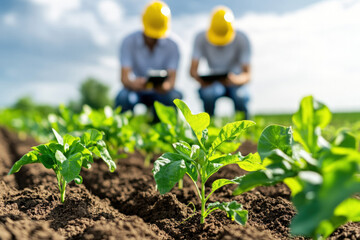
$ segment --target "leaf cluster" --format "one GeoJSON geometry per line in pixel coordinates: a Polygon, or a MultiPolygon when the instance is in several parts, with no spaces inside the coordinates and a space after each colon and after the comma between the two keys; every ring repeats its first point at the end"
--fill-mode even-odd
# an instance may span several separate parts
{"type": "Polygon", "coordinates": [[[302,100],[298,111],[293,116],[294,128],[277,125],[271,125],[264,129],[258,143],[258,152],[265,164],[267,169],[254,171],[235,180],[239,185],[233,194],[239,194],[260,185],[271,185],[282,181],[291,189],[293,202],[298,212],[293,219],[290,228],[293,235],[311,236],[318,239],[327,237],[339,226],[349,221],[360,221],[360,200],[352,197],[356,193],[360,192],[360,156],[357,139],[349,132],[341,130],[335,138],[330,141],[325,140],[321,133],[331,120],[331,112],[325,105],[308,96],[302,100]]]}
{"type": "Polygon", "coordinates": [[[161,194],[169,192],[186,174],[191,178],[195,186],[202,205],[201,214],[201,223],[204,223],[204,219],[212,212],[217,209],[225,210],[229,217],[241,224],[245,224],[247,217],[247,211],[242,209],[242,205],[235,202],[227,203],[217,203],[209,204],[206,208],[206,203],[214,192],[223,186],[235,183],[231,180],[225,179],[219,179],[213,182],[211,191],[206,197],[205,192],[205,184],[209,178],[221,168],[230,164],[237,164],[242,168],[246,170],[254,170],[262,167],[258,155],[251,154],[245,157],[240,154],[231,154],[230,152],[224,153],[218,150],[222,144],[235,139],[241,135],[246,129],[256,124],[251,121],[239,121],[227,124],[220,130],[216,138],[208,145],[208,132],[207,128],[210,123],[210,116],[206,113],[201,113],[193,115],[188,107],[183,101],[176,99],[174,103],[182,113],[186,121],[189,125],[197,141],[195,145],[182,140],[173,144],[176,153],[171,152],[165,153],[156,160],[154,164],[153,172],[157,188],[161,194]],[[199,181],[200,187],[198,186],[199,181]]]}
{"type": "Polygon", "coordinates": [[[104,133],[104,139],[111,155],[115,159],[127,157],[123,154],[119,154],[119,149],[129,153],[134,151],[136,144],[135,134],[129,123],[131,116],[129,113],[120,113],[120,108],[113,110],[111,107],[107,106],[101,109],[93,109],[85,104],[81,113],[77,114],[73,112],[68,108],[62,105],[61,105],[59,110],[60,114],[58,115],[52,114],[48,117],[52,127],[61,133],[71,132],[78,136],[88,129],[97,129],[103,133],[104,133]]]}
{"type": "Polygon", "coordinates": [[[116,166],[107,150],[106,145],[102,138],[102,134],[98,131],[94,129],[87,130],[81,137],[75,137],[68,134],[62,137],[53,129],[56,141],[43,144],[33,147],[33,150],[26,154],[12,166],[9,175],[18,172],[24,164],[39,163],[43,164],[46,168],[51,169],[55,172],[58,182],[59,189],[61,194],[61,202],[65,202],[65,191],[66,185],[72,181],[74,181],[78,184],[82,184],[82,178],[80,175],[81,167],[90,168],[93,161],[93,155],[103,159],[108,166],[110,171],[113,172],[116,168],[116,166]]]}

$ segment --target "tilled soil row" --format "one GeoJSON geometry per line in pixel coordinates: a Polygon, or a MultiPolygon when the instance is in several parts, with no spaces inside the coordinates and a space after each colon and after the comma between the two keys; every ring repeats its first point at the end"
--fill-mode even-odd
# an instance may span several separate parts
{"type": "MultiPolygon", "coordinates": [[[[176,186],[171,192],[161,196],[156,189],[154,179],[150,168],[145,168],[143,164],[144,157],[137,153],[131,155],[126,159],[120,159],[117,164],[117,169],[114,173],[110,173],[108,167],[101,160],[94,163],[91,169],[81,172],[84,180],[83,185],[70,184],[67,188],[67,201],[62,205],[59,200],[59,191],[54,173],[39,164],[24,166],[16,175],[6,176],[13,162],[30,150],[30,146],[36,145],[35,141],[30,139],[20,140],[15,135],[0,127],[0,239],[230,239],[289,239],[289,224],[296,211],[290,201],[290,191],[285,185],[281,184],[271,187],[260,187],[236,197],[232,196],[233,186],[226,186],[220,189],[210,198],[209,202],[237,200],[249,211],[249,219],[246,226],[241,226],[229,220],[224,212],[216,211],[207,218],[205,224],[200,224],[200,205],[191,182],[188,178],[184,177],[184,188],[179,190],[176,186]],[[191,201],[196,207],[197,211],[193,212],[191,201]]],[[[360,225],[356,223],[350,223],[338,229],[330,239],[360,239],[360,225]]],[[[212,177],[207,185],[218,178],[233,178],[247,173],[236,166],[231,165],[224,168],[212,177]]],[[[256,146],[248,142],[240,148],[243,155],[256,151],[256,146]]],[[[304,239],[300,237],[293,239],[304,239]]]]}
{"type": "MultiPolygon", "coordinates": [[[[137,163],[144,160],[138,155],[132,155],[130,158],[119,161],[117,170],[113,173],[106,172],[107,166],[100,162],[93,165],[93,169],[85,172],[84,177],[85,186],[100,198],[109,199],[113,206],[121,212],[125,214],[134,214],[140,217],[146,222],[153,223],[166,232],[175,239],[288,239],[288,225],[291,218],[294,214],[294,211],[290,201],[279,196],[267,196],[257,190],[235,197],[231,196],[231,188],[224,188],[220,190],[211,197],[209,202],[238,200],[249,212],[249,221],[245,227],[239,225],[229,220],[224,212],[216,212],[208,217],[204,225],[200,225],[200,212],[192,213],[192,205],[186,206],[191,202],[195,205],[198,210],[201,208],[191,182],[188,178],[184,178],[184,188],[180,190],[176,187],[169,193],[162,195],[159,194],[155,187],[155,183],[150,169],[139,168],[137,163]],[[280,217],[278,221],[274,221],[274,217],[280,217]],[[251,231],[251,237],[247,235],[251,231]]],[[[218,174],[218,177],[223,177],[220,174],[228,176],[236,172],[233,167],[218,174]]],[[[285,188],[281,191],[289,191],[283,186],[272,187],[275,188],[285,188]]],[[[239,172],[245,172],[239,168],[239,172]]]]}
{"type": "Polygon", "coordinates": [[[146,223],[140,218],[136,216],[127,216],[112,207],[108,199],[101,200],[89,192],[84,185],[70,184],[67,188],[67,197],[64,204],[60,204],[59,192],[55,175],[52,171],[45,168],[39,164],[25,165],[20,171],[14,175],[7,176],[12,164],[32,148],[30,147],[37,145],[35,141],[27,139],[23,140],[18,139],[16,135],[4,129],[0,129],[0,145],[1,149],[0,168],[1,179],[0,184],[0,239],[118,239],[172,239],[168,235],[153,224],[146,223]]]}

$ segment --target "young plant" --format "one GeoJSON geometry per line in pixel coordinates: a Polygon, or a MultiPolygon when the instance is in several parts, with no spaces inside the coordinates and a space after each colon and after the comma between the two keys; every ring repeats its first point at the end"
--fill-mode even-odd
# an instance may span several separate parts
{"type": "Polygon", "coordinates": [[[104,141],[107,145],[108,150],[113,159],[125,158],[127,154],[119,154],[119,150],[123,150],[123,152],[130,153],[134,151],[135,144],[136,144],[133,130],[129,123],[130,114],[124,113],[120,113],[120,108],[114,110],[109,106],[96,110],[84,104],[81,114],[77,114],[73,112],[68,108],[62,105],[59,108],[60,115],[53,114],[49,115],[49,121],[54,129],[61,133],[71,133],[79,135],[84,131],[88,129],[96,129],[104,133],[104,141]]]}
{"type": "Polygon", "coordinates": [[[216,150],[223,143],[233,140],[238,137],[249,127],[255,124],[253,121],[240,121],[227,124],[220,131],[216,139],[207,148],[207,128],[210,122],[210,116],[206,113],[201,113],[194,116],[188,107],[183,101],[176,99],[174,103],[182,113],[190,126],[197,140],[197,144],[190,144],[184,141],[180,141],[173,144],[176,153],[169,152],[164,154],[155,161],[153,171],[154,176],[157,188],[161,194],[167,193],[174,187],[176,183],[183,179],[186,173],[194,183],[198,195],[201,203],[201,216],[200,223],[204,223],[205,219],[209,214],[217,209],[224,210],[230,218],[240,224],[244,225],[247,220],[247,211],[242,209],[242,205],[236,202],[211,203],[206,206],[206,204],[212,194],[218,189],[225,185],[235,183],[231,180],[225,179],[219,179],[213,182],[211,192],[206,195],[205,190],[205,184],[209,178],[221,168],[230,164],[237,164],[242,168],[246,170],[252,170],[256,169],[260,166],[259,159],[251,154],[245,157],[240,154],[223,153],[216,150]]]}
{"type": "Polygon", "coordinates": [[[53,169],[56,175],[62,203],[65,201],[65,193],[67,184],[74,180],[78,184],[82,184],[82,178],[80,175],[81,167],[90,168],[93,161],[93,154],[103,159],[104,161],[109,167],[110,172],[113,172],[116,168],[116,164],[114,163],[107,150],[105,142],[102,140],[103,136],[100,132],[94,129],[87,130],[81,137],[74,137],[68,134],[62,137],[53,129],[56,141],[34,147],[33,150],[26,154],[12,166],[9,175],[18,172],[23,165],[34,163],[42,163],[47,169],[53,169]]]}
{"type": "Polygon", "coordinates": [[[129,126],[133,129],[136,145],[136,150],[140,152],[145,158],[144,163],[144,167],[148,167],[154,155],[159,155],[164,152],[166,145],[160,139],[160,134],[156,131],[154,126],[150,124],[149,116],[145,115],[136,115],[131,118],[129,122],[129,126]]]}
{"type": "MultiPolygon", "coordinates": [[[[195,143],[196,139],[189,133],[190,129],[186,123],[179,117],[175,108],[171,106],[166,106],[159,102],[155,101],[154,106],[157,115],[160,121],[155,127],[155,129],[160,135],[160,139],[166,144],[170,146],[179,138],[189,143],[195,143]]],[[[170,149],[166,147],[165,150],[170,149]]]]}
{"type": "Polygon", "coordinates": [[[331,114],[328,107],[309,96],[302,99],[299,111],[293,115],[294,129],[277,125],[271,125],[264,130],[259,140],[258,147],[259,154],[266,165],[266,169],[252,172],[235,180],[239,184],[234,193],[236,195],[260,185],[271,185],[283,181],[291,190],[292,201],[298,213],[292,220],[290,228],[292,234],[312,237],[316,239],[325,239],[339,226],[349,221],[360,221],[360,200],[352,196],[360,191],[360,155],[356,138],[346,131],[341,131],[330,143],[321,136],[321,131],[330,122],[331,114]]]}

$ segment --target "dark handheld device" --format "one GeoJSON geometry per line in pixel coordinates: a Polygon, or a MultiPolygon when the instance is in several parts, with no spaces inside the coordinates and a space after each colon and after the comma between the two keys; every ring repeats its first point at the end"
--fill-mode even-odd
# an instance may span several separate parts
{"type": "Polygon", "coordinates": [[[221,73],[217,74],[213,74],[205,75],[201,75],[199,76],[203,81],[208,82],[213,82],[219,80],[223,80],[227,77],[228,73],[221,73]]]}
{"type": "Polygon", "coordinates": [[[148,75],[146,84],[146,88],[152,88],[156,87],[161,86],[166,79],[167,79],[168,75],[166,70],[150,70],[149,72],[148,70],[148,75]]]}

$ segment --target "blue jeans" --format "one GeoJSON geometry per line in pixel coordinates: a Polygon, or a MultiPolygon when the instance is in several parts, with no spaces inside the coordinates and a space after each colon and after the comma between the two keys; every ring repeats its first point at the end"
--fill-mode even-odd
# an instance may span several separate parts
{"type": "Polygon", "coordinates": [[[237,111],[245,112],[245,119],[249,119],[248,113],[248,109],[247,105],[250,99],[248,90],[246,85],[238,86],[225,86],[219,82],[216,81],[210,85],[199,89],[200,98],[202,99],[205,111],[212,116],[214,115],[215,105],[216,101],[221,97],[226,96],[232,99],[234,103],[235,109],[237,111]]]}
{"type": "Polygon", "coordinates": [[[153,90],[138,91],[134,91],[124,88],[118,94],[115,100],[115,108],[122,106],[122,112],[129,110],[133,110],[136,104],[142,103],[149,107],[153,110],[153,105],[156,100],[163,104],[169,106],[174,106],[173,100],[177,98],[182,99],[182,94],[178,91],[174,89],[168,92],[164,93],[159,93],[153,90]]]}

